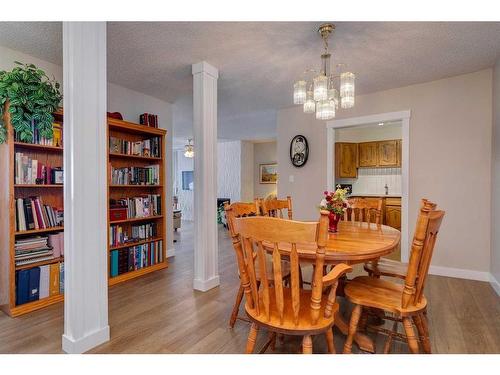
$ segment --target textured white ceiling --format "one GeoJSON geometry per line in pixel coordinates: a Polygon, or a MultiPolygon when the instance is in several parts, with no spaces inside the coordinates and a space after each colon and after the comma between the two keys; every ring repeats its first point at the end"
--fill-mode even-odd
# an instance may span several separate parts
{"type": "MultiPolygon", "coordinates": [[[[109,22],[108,27],[108,79],[112,82],[177,104],[174,111],[175,126],[174,135],[185,138],[191,134],[192,120],[192,87],[191,64],[205,59],[219,69],[219,136],[230,139],[248,139],[275,137],[276,110],[292,104],[292,83],[306,67],[318,67],[322,45],[316,30],[320,22],[297,22],[293,23],[271,22],[241,23],[215,22],[109,22]]],[[[492,66],[500,52],[500,23],[343,22],[339,23],[330,44],[335,62],[347,63],[350,69],[358,74],[357,93],[368,93],[475,71],[492,66]]],[[[0,26],[0,44],[62,65],[61,23],[2,22],[0,26]]]]}

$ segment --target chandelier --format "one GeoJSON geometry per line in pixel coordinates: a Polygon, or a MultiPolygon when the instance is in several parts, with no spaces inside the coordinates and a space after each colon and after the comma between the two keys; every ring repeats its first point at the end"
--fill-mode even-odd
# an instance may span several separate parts
{"type": "Polygon", "coordinates": [[[184,156],[188,158],[193,158],[194,156],[194,147],[192,143],[192,139],[188,139],[188,144],[185,145],[185,147],[184,156]]]}
{"type": "MultiPolygon", "coordinates": [[[[333,24],[326,23],[320,26],[318,30],[324,43],[324,52],[321,56],[321,69],[319,74],[308,80],[304,77],[294,83],[294,91],[293,96],[294,104],[303,105],[303,109],[304,113],[316,113],[316,119],[321,120],[330,120],[334,118],[339,106],[344,109],[348,109],[354,107],[355,97],[355,74],[344,70],[345,64],[338,64],[337,67],[339,71],[336,73],[330,71],[330,63],[331,55],[328,50],[328,38],[335,28],[333,24]]],[[[304,72],[304,76],[318,73],[315,70],[309,69],[304,72]]]]}

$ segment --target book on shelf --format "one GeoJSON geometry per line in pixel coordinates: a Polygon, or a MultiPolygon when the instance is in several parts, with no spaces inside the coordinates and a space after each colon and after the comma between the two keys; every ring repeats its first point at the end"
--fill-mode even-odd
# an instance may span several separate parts
{"type": "MultiPolygon", "coordinates": [[[[14,247],[15,248],[14,257],[15,266],[22,266],[61,257],[61,248],[59,244],[53,245],[51,242],[49,237],[45,236],[36,236],[20,239],[16,239],[14,247]]],[[[63,232],[53,235],[55,237],[60,238],[63,232]]]]}
{"type": "Polygon", "coordinates": [[[32,120],[30,125],[31,129],[31,135],[32,133],[31,139],[27,141],[21,139],[20,134],[14,131],[14,140],[17,142],[40,145],[49,146],[62,147],[63,131],[62,124],[55,122],[53,124],[53,135],[52,140],[41,136],[40,132],[36,126],[36,120],[32,120]]]}
{"type": "Polygon", "coordinates": [[[124,273],[137,270],[163,262],[163,253],[162,240],[154,242],[111,251],[110,258],[110,276],[113,277],[120,275],[124,273]]]}
{"type": "Polygon", "coordinates": [[[162,199],[160,194],[148,194],[140,196],[132,197],[125,197],[117,200],[111,199],[110,202],[110,207],[115,209],[119,207],[126,208],[127,212],[127,219],[136,218],[141,218],[161,215],[162,210],[161,203],[161,199],[162,199]]]}
{"type": "Polygon", "coordinates": [[[109,136],[109,147],[110,153],[114,154],[129,155],[149,157],[161,157],[160,144],[160,137],[155,137],[143,140],[135,141],[129,141],[115,137],[109,136]]]}
{"type": "Polygon", "coordinates": [[[64,267],[64,262],[60,262],[62,263],[59,263],[59,292],[60,294],[64,294],[64,282],[65,278],[64,267]]]}
{"type": "Polygon", "coordinates": [[[39,294],[39,298],[41,299],[49,297],[50,271],[50,265],[43,265],[45,266],[40,266],[40,281],[39,294]]]}
{"type": "Polygon", "coordinates": [[[54,264],[50,264],[49,273],[49,295],[52,296],[59,294],[60,288],[60,275],[59,264],[55,263],[54,264]]]}
{"type": "Polygon", "coordinates": [[[158,128],[158,115],[151,114],[147,113],[144,113],[139,116],[139,120],[140,124],[145,125],[151,127],[158,128]]]}
{"type": "Polygon", "coordinates": [[[63,210],[43,204],[42,197],[31,197],[27,198],[16,198],[16,231],[24,231],[36,229],[43,229],[55,227],[63,225],[63,210]]]}
{"type": "Polygon", "coordinates": [[[64,262],[30,268],[17,271],[15,276],[16,288],[16,305],[21,305],[30,302],[64,293],[64,263],[64,262]]]}
{"type": "Polygon", "coordinates": [[[51,246],[53,250],[53,254],[55,258],[59,257],[64,256],[64,233],[63,231],[51,234],[48,235],[48,242],[49,246],[51,246]]]}
{"type": "Polygon", "coordinates": [[[15,184],[19,185],[26,184],[62,184],[63,171],[61,167],[53,167],[45,165],[36,159],[31,158],[29,155],[19,152],[15,152],[15,184]]]}
{"type": "Polygon", "coordinates": [[[158,185],[160,178],[159,179],[160,165],[151,165],[150,166],[140,167],[125,167],[119,168],[111,167],[111,185],[158,185]]]}
{"type": "Polygon", "coordinates": [[[134,225],[130,226],[130,232],[125,228],[120,225],[111,225],[109,231],[109,236],[110,246],[116,246],[128,243],[138,242],[149,238],[153,238],[157,237],[157,224],[153,222],[138,225],[134,225]]]}

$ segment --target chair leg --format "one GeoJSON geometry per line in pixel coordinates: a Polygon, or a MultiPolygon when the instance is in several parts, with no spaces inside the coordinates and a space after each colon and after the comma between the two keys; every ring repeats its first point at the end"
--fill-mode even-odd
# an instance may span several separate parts
{"type": "Polygon", "coordinates": [[[302,346],[303,354],[312,354],[312,340],[310,335],[306,335],[308,336],[304,336],[303,339],[302,346]]]}
{"type": "Polygon", "coordinates": [[[429,354],[431,354],[431,347],[428,332],[428,330],[426,318],[422,313],[419,314],[412,317],[414,323],[417,329],[419,336],[420,342],[422,346],[424,353],[429,354]]]}
{"type": "Polygon", "coordinates": [[[415,334],[410,317],[403,317],[403,324],[404,328],[407,338],[409,348],[412,354],[418,354],[419,352],[418,341],[415,335],[415,334]]]}
{"type": "Polygon", "coordinates": [[[271,333],[271,339],[270,337],[271,342],[270,343],[270,347],[272,351],[275,351],[277,338],[277,334],[274,332],[271,333]]]}
{"type": "Polygon", "coordinates": [[[360,319],[360,316],[362,312],[362,306],[360,305],[356,305],[352,311],[349,326],[348,335],[345,342],[344,347],[343,353],[348,354],[352,353],[352,345],[354,337],[356,333],[358,324],[360,319]]]}
{"type": "Polygon", "coordinates": [[[256,323],[252,323],[249,334],[246,347],[246,354],[250,354],[252,353],[254,349],[259,328],[256,323]]]}
{"type": "Polygon", "coordinates": [[[329,329],[328,329],[325,334],[327,343],[328,351],[329,353],[334,354],[336,353],[336,350],[334,344],[333,327],[329,329]]]}
{"type": "Polygon", "coordinates": [[[240,284],[239,289],[236,297],[235,304],[234,304],[229,324],[231,328],[233,328],[235,324],[237,317],[238,317],[239,309],[244,293],[244,289],[240,282],[240,284]]]}

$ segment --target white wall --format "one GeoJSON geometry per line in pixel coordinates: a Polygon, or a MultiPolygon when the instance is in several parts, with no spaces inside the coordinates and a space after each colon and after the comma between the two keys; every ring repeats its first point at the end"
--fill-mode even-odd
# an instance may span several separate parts
{"type": "MultiPolygon", "coordinates": [[[[357,96],[355,109],[339,112],[337,119],[410,109],[410,167],[409,202],[410,234],[414,226],[420,199],[424,197],[436,202],[446,212],[432,265],[472,271],[466,273],[472,277],[485,279],[489,274],[491,221],[490,205],[491,201],[491,145],[492,123],[492,69],[487,69],[478,72],[371,94],[357,96]]],[[[291,195],[294,202],[294,215],[299,219],[317,219],[318,213],[316,207],[326,186],[326,135],[325,122],[315,120],[313,115],[303,115],[301,107],[292,107],[279,111],[277,120],[279,195],[291,195]],[[308,163],[303,168],[293,168],[288,157],[289,142],[295,134],[303,134],[309,139],[310,155],[308,163]],[[295,175],[295,182],[289,182],[289,175],[295,175]]]]}
{"type": "Polygon", "coordinates": [[[241,141],[228,141],[224,142],[218,142],[217,152],[218,150],[217,181],[217,196],[220,198],[229,198],[231,202],[240,201],[241,197],[241,141]]]}
{"type": "Polygon", "coordinates": [[[347,128],[335,129],[335,141],[338,142],[356,142],[354,143],[373,141],[400,139],[402,138],[402,125],[400,121],[396,123],[382,126],[377,125],[353,127],[347,128]]]}
{"type": "Polygon", "coordinates": [[[54,76],[57,81],[61,84],[61,93],[63,88],[63,72],[62,67],[52,63],[44,61],[21,52],[17,51],[1,46],[0,47],[0,70],[10,70],[15,67],[14,61],[18,61],[22,63],[32,63],[46,72],[48,77],[51,78],[54,76]]]}
{"type": "Polygon", "coordinates": [[[277,163],[277,141],[272,142],[254,143],[254,193],[255,197],[261,198],[265,198],[271,194],[277,194],[277,184],[262,184],[259,182],[260,178],[260,164],[277,163]]]}
{"type": "Polygon", "coordinates": [[[255,197],[254,192],[254,144],[249,141],[242,141],[241,144],[241,200],[246,202],[253,201],[254,197],[255,197]]]}
{"type": "Polygon", "coordinates": [[[490,262],[490,269],[492,277],[492,284],[496,289],[497,292],[500,296],[500,207],[500,59],[499,57],[494,68],[493,81],[493,136],[492,165],[492,229],[491,238],[492,242],[490,262]]]}

